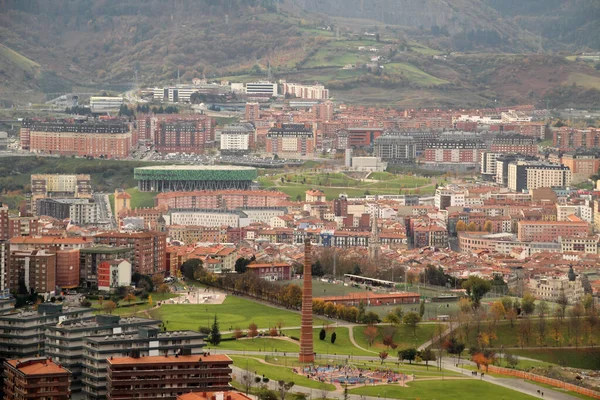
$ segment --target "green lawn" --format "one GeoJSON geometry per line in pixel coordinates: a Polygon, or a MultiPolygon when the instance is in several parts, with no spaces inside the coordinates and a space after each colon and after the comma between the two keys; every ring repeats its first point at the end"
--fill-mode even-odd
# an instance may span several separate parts
{"type": "MultiPolygon", "coordinates": [[[[216,314],[222,331],[227,331],[233,328],[247,329],[250,323],[255,323],[260,330],[266,330],[281,321],[284,327],[300,326],[300,314],[286,310],[272,307],[236,296],[228,296],[223,303],[219,305],[167,304],[151,311],[151,315],[155,318],[167,321],[167,330],[197,330],[202,326],[210,326],[216,314]]],[[[320,325],[326,321],[314,317],[314,325],[320,325]]]]}
{"type": "MultiPolygon", "coordinates": [[[[415,337],[412,329],[404,325],[397,326],[394,336],[394,342],[398,345],[398,349],[413,347],[417,347],[421,345],[432,338],[435,333],[436,324],[421,324],[417,326],[415,337]]],[[[355,340],[357,344],[366,349],[378,352],[388,349],[382,343],[384,333],[388,327],[386,326],[377,326],[378,333],[373,344],[370,348],[364,333],[366,326],[353,326],[355,340]]],[[[393,352],[393,350],[389,350],[389,352],[393,352]]]]}
{"type": "MultiPolygon", "coordinates": [[[[348,328],[344,327],[330,328],[325,339],[323,341],[319,339],[319,333],[322,327],[314,328],[313,334],[314,350],[318,355],[330,354],[351,355],[377,356],[377,352],[366,352],[354,346],[349,338],[348,328]],[[336,340],[334,344],[331,344],[331,334],[334,330],[336,333],[336,340]]],[[[288,330],[284,331],[286,335],[300,338],[300,329],[297,330],[288,330]]]]}
{"type": "Polygon", "coordinates": [[[277,338],[263,337],[257,337],[253,339],[243,339],[231,341],[222,341],[217,348],[230,350],[243,351],[285,352],[297,353],[299,350],[299,342],[290,342],[292,341],[277,338]]]}
{"type": "MultiPolygon", "coordinates": [[[[517,350],[511,351],[515,355],[534,359],[562,366],[576,368],[597,370],[600,369],[600,349],[555,349],[549,348],[547,349],[517,350]]],[[[524,359],[522,362],[526,362],[524,359]]]]}
{"type": "Polygon", "coordinates": [[[291,368],[279,367],[262,363],[253,357],[233,356],[229,357],[234,361],[234,365],[240,368],[249,370],[260,376],[264,376],[273,381],[284,380],[287,382],[292,381],[297,385],[317,389],[330,391],[336,388],[332,385],[318,382],[314,380],[306,378],[304,375],[294,373],[291,368]]]}
{"type": "MultiPolygon", "coordinates": [[[[315,279],[312,281],[313,297],[315,298],[323,296],[329,296],[346,295],[350,293],[363,292],[368,292],[363,288],[359,288],[352,286],[345,286],[342,284],[337,284],[325,282],[315,279]]],[[[294,283],[302,287],[302,282],[297,280],[293,281],[278,281],[277,283],[285,284],[294,283]]]]}
{"type": "Polygon", "coordinates": [[[440,85],[448,83],[446,80],[440,79],[425,72],[421,70],[413,65],[406,63],[389,63],[384,65],[386,72],[390,71],[395,74],[400,74],[408,80],[419,85],[424,86],[433,86],[440,85]]]}
{"type": "Polygon", "coordinates": [[[503,400],[507,399],[518,400],[534,399],[535,397],[530,396],[483,381],[472,379],[464,380],[449,380],[417,381],[408,384],[408,387],[404,387],[388,385],[376,386],[366,386],[350,390],[350,394],[355,394],[369,396],[375,396],[383,398],[394,398],[408,400],[478,400],[482,399],[489,400],[503,400]]]}
{"type": "MultiPolygon", "coordinates": [[[[137,304],[132,306],[122,307],[128,305],[128,302],[122,300],[118,302],[118,307],[111,313],[114,315],[118,315],[122,316],[135,314],[145,310],[147,310],[155,306],[158,302],[178,296],[176,294],[170,293],[162,293],[154,292],[151,293],[152,299],[152,305],[145,300],[143,300],[136,296],[136,300],[132,300],[131,304],[138,302],[143,302],[143,304],[137,304]]],[[[101,311],[102,305],[95,299],[92,303],[92,308],[98,309],[97,313],[103,313],[102,309],[101,311]]]]}

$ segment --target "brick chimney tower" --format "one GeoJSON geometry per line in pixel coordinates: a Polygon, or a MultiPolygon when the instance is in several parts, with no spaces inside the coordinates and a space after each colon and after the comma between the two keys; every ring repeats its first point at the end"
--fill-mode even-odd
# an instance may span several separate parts
{"type": "Polygon", "coordinates": [[[303,284],[302,299],[301,322],[300,349],[299,358],[299,362],[306,363],[314,363],[313,337],[312,304],[312,273],[311,244],[310,239],[306,238],[304,243],[305,247],[304,252],[304,263],[303,284]]]}

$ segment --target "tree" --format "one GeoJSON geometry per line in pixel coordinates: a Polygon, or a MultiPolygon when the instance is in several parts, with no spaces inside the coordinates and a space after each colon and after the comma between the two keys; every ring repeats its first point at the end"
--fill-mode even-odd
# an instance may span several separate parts
{"type": "Polygon", "coordinates": [[[153,304],[153,300],[151,295],[148,295],[148,300],[147,300],[149,305],[152,305],[153,304]]]}
{"type": "Polygon", "coordinates": [[[493,229],[493,225],[491,221],[490,222],[489,220],[484,223],[483,230],[489,233],[491,233],[493,229]]]}
{"type": "Polygon", "coordinates": [[[508,367],[515,369],[517,365],[519,363],[519,359],[518,356],[514,355],[511,353],[507,351],[508,352],[505,352],[504,358],[508,367]]]}
{"type": "Polygon", "coordinates": [[[590,294],[586,294],[582,300],[582,304],[587,314],[595,310],[595,302],[593,296],[590,294]]]}
{"type": "Polygon", "coordinates": [[[194,280],[198,279],[202,272],[203,268],[203,264],[202,260],[195,258],[191,258],[193,259],[189,259],[182,264],[180,269],[182,274],[185,278],[190,280],[194,280]]]}
{"type": "Polygon", "coordinates": [[[235,340],[242,338],[244,334],[242,330],[238,327],[236,327],[233,332],[233,336],[237,339],[235,340]]]}
{"type": "Polygon", "coordinates": [[[506,296],[504,297],[502,297],[500,301],[501,302],[503,306],[505,311],[509,311],[508,310],[513,308],[513,302],[511,298],[506,296]]]}
{"type": "Polygon", "coordinates": [[[400,318],[396,313],[392,312],[390,312],[384,317],[383,322],[388,323],[391,325],[397,325],[401,322],[400,318]]]}
{"type": "Polygon", "coordinates": [[[324,340],[326,337],[326,331],[324,327],[320,330],[319,334],[319,338],[320,340],[324,340]]]}
{"type": "Polygon", "coordinates": [[[586,314],[584,308],[580,302],[578,302],[571,308],[569,313],[570,315],[570,323],[573,328],[574,332],[575,347],[577,348],[579,344],[580,336],[580,318],[586,314]]]}
{"type": "Polygon", "coordinates": [[[563,288],[561,288],[559,294],[557,301],[560,307],[561,312],[560,316],[561,320],[564,320],[565,316],[566,309],[569,303],[568,299],[565,293],[563,288]]]}
{"type": "Polygon", "coordinates": [[[312,275],[318,277],[322,277],[324,274],[325,276],[325,271],[320,261],[318,259],[316,262],[312,264],[312,275]]]}
{"type": "Polygon", "coordinates": [[[476,276],[470,276],[462,285],[473,304],[473,308],[478,308],[481,300],[485,294],[491,290],[491,282],[476,276]]]}
{"type": "Polygon", "coordinates": [[[458,359],[460,360],[461,355],[464,350],[465,350],[465,345],[464,343],[459,341],[455,336],[452,336],[445,340],[442,346],[449,354],[458,355],[458,359]]]}
{"type": "Polygon", "coordinates": [[[109,300],[109,301],[104,302],[102,306],[102,310],[107,314],[112,314],[113,311],[117,308],[117,304],[113,301],[109,300]]]}
{"type": "Polygon", "coordinates": [[[401,321],[404,315],[404,309],[403,311],[402,307],[396,307],[395,309],[394,307],[393,313],[398,317],[399,321],[398,324],[401,321]]]}
{"type": "Polygon", "coordinates": [[[413,312],[409,312],[404,315],[403,319],[403,323],[413,329],[413,333],[416,338],[416,329],[418,324],[421,320],[421,317],[417,314],[413,312]]]}
{"type": "Polygon", "coordinates": [[[505,316],[505,310],[503,305],[501,301],[497,301],[492,304],[492,305],[490,309],[490,313],[492,317],[493,322],[493,326],[495,326],[499,320],[505,316]]]}
{"type": "Polygon", "coordinates": [[[280,397],[281,395],[281,400],[285,400],[285,397],[288,391],[294,386],[294,382],[291,381],[286,383],[284,380],[279,380],[278,382],[280,397]]]}
{"type": "Polygon", "coordinates": [[[456,228],[455,228],[457,232],[462,232],[467,230],[467,226],[465,222],[461,220],[459,220],[456,224],[456,228]]]}
{"type": "Polygon", "coordinates": [[[162,283],[158,288],[158,293],[170,293],[171,289],[169,285],[165,283],[162,283]]]}
{"type": "Polygon", "coordinates": [[[364,315],[364,318],[363,323],[369,324],[373,324],[381,322],[378,314],[372,311],[370,311],[364,315]]]}
{"type": "Polygon", "coordinates": [[[416,358],[418,353],[416,348],[408,348],[406,349],[400,350],[398,353],[399,360],[403,361],[404,360],[408,360],[410,365],[416,358]]]}
{"type": "Polygon", "coordinates": [[[216,315],[215,314],[213,324],[211,328],[211,332],[209,336],[209,341],[212,345],[217,346],[218,346],[221,341],[221,334],[220,332],[218,320],[216,315]]]}
{"type": "Polygon", "coordinates": [[[247,266],[257,259],[255,258],[254,254],[251,259],[249,259],[242,257],[238,258],[235,263],[235,270],[238,274],[242,274],[246,272],[247,268],[247,266]]]}
{"type": "Polygon", "coordinates": [[[254,338],[254,337],[258,336],[258,329],[256,324],[254,323],[250,323],[248,329],[247,333],[248,337],[254,338]]]}
{"type": "Polygon", "coordinates": [[[152,275],[151,279],[154,287],[157,287],[164,283],[164,276],[161,274],[155,274],[153,275],[152,275]]]}
{"type": "Polygon", "coordinates": [[[369,346],[372,346],[373,343],[378,333],[378,332],[377,328],[373,325],[368,325],[364,330],[363,332],[369,346]]]}
{"type": "Polygon", "coordinates": [[[378,355],[381,361],[381,364],[383,364],[385,360],[386,358],[387,360],[388,354],[388,353],[384,351],[383,351],[378,354],[378,355]]]}
{"type": "Polygon", "coordinates": [[[434,351],[430,348],[429,347],[419,353],[421,359],[426,362],[426,367],[428,370],[428,362],[431,361],[436,361],[437,359],[434,351]]]}
{"type": "Polygon", "coordinates": [[[422,319],[425,313],[425,300],[421,300],[419,311],[419,317],[422,319]]]}
{"type": "Polygon", "coordinates": [[[486,357],[486,355],[482,353],[477,353],[472,356],[472,360],[476,365],[479,370],[481,366],[485,366],[486,370],[487,373],[489,364],[492,364],[494,361],[493,357],[486,357]]]}
{"type": "Polygon", "coordinates": [[[132,303],[130,302],[136,300],[136,296],[132,293],[128,293],[124,298],[124,301],[127,301],[129,305],[130,304],[132,303]]]}
{"type": "Polygon", "coordinates": [[[533,313],[535,309],[535,297],[530,293],[525,293],[521,301],[521,307],[523,312],[527,315],[529,315],[533,313]]]}
{"type": "Polygon", "coordinates": [[[390,348],[392,344],[394,344],[393,336],[391,335],[385,335],[383,339],[383,343],[386,347],[390,348]]]}
{"type": "MultiPolygon", "coordinates": [[[[274,391],[266,388],[266,386],[261,388],[258,392],[257,396],[258,400],[278,400],[277,393],[274,391]]],[[[269,381],[268,378],[263,378],[264,383],[266,383],[269,381]]]]}
{"type": "Polygon", "coordinates": [[[471,222],[467,225],[466,230],[469,231],[477,231],[477,224],[476,226],[475,222],[471,222]]]}
{"type": "Polygon", "coordinates": [[[333,332],[331,335],[331,339],[330,337],[331,344],[334,344],[336,340],[337,337],[336,332],[333,332]]]}
{"type": "Polygon", "coordinates": [[[271,337],[275,337],[278,336],[278,331],[276,327],[271,327],[269,330],[269,334],[271,337]]]}

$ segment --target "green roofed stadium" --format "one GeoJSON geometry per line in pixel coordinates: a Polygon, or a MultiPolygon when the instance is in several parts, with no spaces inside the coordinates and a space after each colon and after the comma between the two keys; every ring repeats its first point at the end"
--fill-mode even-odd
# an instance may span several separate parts
{"type": "Polygon", "coordinates": [[[247,190],[251,188],[252,182],[258,177],[256,168],[248,167],[217,165],[219,166],[175,165],[163,166],[142,167],[134,169],[134,177],[138,182],[138,187],[140,191],[147,192],[152,192],[208,190],[224,190],[228,189],[247,190]]]}

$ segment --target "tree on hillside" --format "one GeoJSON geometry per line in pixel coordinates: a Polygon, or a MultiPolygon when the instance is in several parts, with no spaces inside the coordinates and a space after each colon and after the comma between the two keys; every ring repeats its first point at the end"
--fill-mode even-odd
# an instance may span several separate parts
{"type": "Polygon", "coordinates": [[[412,328],[413,332],[413,334],[416,338],[416,329],[418,324],[421,320],[421,317],[417,314],[413,312],[409,312],[404,315],[403,319],[403,323],[408,326],[412,328]]]}
{"type": "Polygon", "coordinates": [[[525,293],[521,301],[521,307],[523,312],[527,315],[529,315],[533,313],[535,309],[535,297],[530,293],[525,293]]]}
{"type": "Polygon", "coordinates": [[[408,360],[410,365],[415,360],[418,354],[417,349],[415,348],[409,348],[398,351],[398,357],[400,361],[408,360]]]}
{"type": "Polygon", "coordinates": [[[436,361],[437,359],[435,354],[430,347],[429,347],[422,351],[421,351],[419,355],[424,362],[425,360],[426,366],[427,370],[428,368],[428,362],[431,361],[436,361]]]}
{"type": "Polygon", "coordinates": [[[185,278],[190,280],[194,280],[198,279],[203,269],[203,264],[202,260],[195,258],[189,259],[182,264],[180,269],[182,274],[185,278]]]}
{"type": "Polygon", "coordinates": [[[467,230],[467,226],[465,222],[461,220],[459,220],[456,224],[456,228],[455,228],[457,232],[462,232],[467,230]]]}
{"type": "Polygon", "coordinates": [[[213,324],[211,328],[211,332],[209,337],[209,341],[212,345],[217,346],[218,346],[221,341],[221,334],[220,332],[218,320],[216,315],[215,314],[213,324]]]}
{"type": "Polygon", "coordinates": [[[473,308],[477,308],[480,306],[480,302],[483,297],[487,293],[491,290],[491,282],[476,276],[470,276],[462,285],[473,304],[473,308]]]}
{"type": "Polygon", "coordinates": [[[378,334],[378,332],[377,328],[373,325],[368,325],[364,330],[363,332],[369,346],[372,346],[373,343],[378,334]]]}

